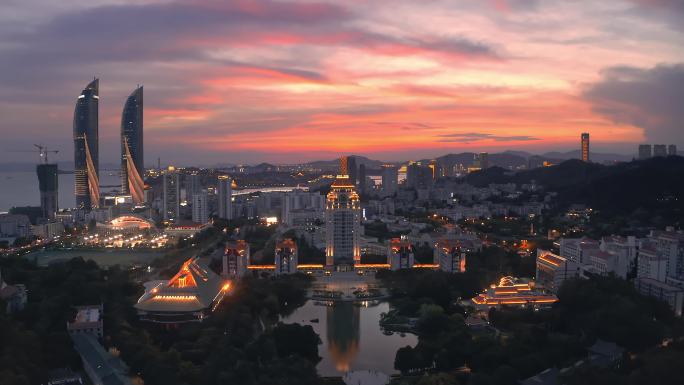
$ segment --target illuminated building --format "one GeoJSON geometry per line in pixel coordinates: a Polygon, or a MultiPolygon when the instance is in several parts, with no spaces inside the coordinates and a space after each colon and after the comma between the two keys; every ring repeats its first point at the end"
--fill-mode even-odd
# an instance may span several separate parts
{"type": "Polygon", "coordinates": [[[652,151],[652,146],[649,144],[642,144],[638,146],[638,158],[641,160],[650,158],[653,156],[652,151]]]}
{"type": "Polygon", "coordinates": [[[392,238],[388,244],[387,257],[387,262],[392,270],[408,269],[414,267],[414,256],[413,249],[410,242],[397,238],[392,238]]]}
{"type": "Polygon", "coordinates": [[[656,157],[663,157],[667,156],[667,146],[664,144],[657,144],[653,145],[653,156],[656,157]]]}
{"type": "Polygon", "coordinates": [[[526,282],[510,276],[507,276],[500,279],[498,285],[493,285],[482,293],[471,299],[472,303],[478,308],[485,309],[493,307],[498,307],[502,305],[517,306],[523,306],[527,305],[536,306],[548,306],[558,301],[558,298],[554,295],[545,293],[535,289],[533,282],[526,282]]]}
{"type": "Polygon", "coordinates": [[[223,261],[223,271],[222,275],[226,278],[240,278],[246,274],[250,261],[250,248],[248,243],[243,240],[238,240],[238,241],[226,243],[222,263],[223,261]]]}
{"type": "Polygon", "coordinates": [[[359,165],[358,176],[358,191],[362,194],[366,193],[367,186],[367,182],[366,177],[367,179],[366,167],[363,163],[359,165]]]}
{"type": "Polygon", "coordinates": [[[143,87],[137,87],[129,96],[126,101],[122,114],[121,123],[121,190],[123,194],[131,194],[134,204],[138,205],[143,204],[145,199],[144,192],[144,183],[143,179],[144,171],[143,121],[143,87]]]}
{"type": "Polygon", "coordinates": [[[276,243],[275,252],[275,275],[288,274],[293,274],[297,272],[298,258],[298,252],[296,243],[291,239],[285,239],[276,243]]]}
{"type": "Polygon", "coordinates": [[[163,206],[162,211],[164,221],[174,221],[178,219],[180,214],[180,195],[179,197],[180,189],[180,184],[179,175],[173,166],[169,166],[163,177],[163,206]]]}
{"type": "Polygon", "coordinates": [[[347,158],[342,156],[341,161],[340,173],[332,184],[330,191],[327,195],[325,216],[326,224],[326,267],[336,266],[341,270],[346,270],[360,261],[360,225],[361,213],[359,197],[349,179],[347,168],[347,158]]]}
{"type": "Polygon", "coordinates": [[[461,242],[453,240],[444,239],[436,242],[434,250],[434,261],[439,264],[439,269],[446,272],[455,273],[453,272],[461,273],[466,271],[466,256],[465,249],[461,247],[461,242]]]}
{"type": "Polygon", "coordinates": [[[587,162],[591,161],[590,160],[590,137],[589,133],[582,133],[581,136],[581,157],[582,161],[587,162]]]}
{"type": "Polygon", "coordinates": [[[196,194],[201,192],[202,188],[201,177],[198,171],[193,171],[187,175],[187,182],[186,187],[187,191],[187,195],[191,197],[196,194]]]}
{"type": "Polygon", "coordinates": [[[178,273],[168,281],[150,281],[145,284],[145,292],[140,298],[135,306],[141,320],[160,323],[171,323],[200,322],[214,311],[230,288],[230,283],[223,280],[209,269],[207,262],[203,261],[198,258],[192,258],[184,262],[178,273]]]}
{"type": "Polygon", "coordinates": [[[36,170],[39,182],[41,214],[42,217],[48,219],[54,219],[57,211],[58,211],[58,168],[57,164],[38,164],[36,170]]]}
{"type": "Polygon", "coordinates": [[[391,165],[382,165],[382,192],[384,196],[392,196],[397,193],[398,177],[398,170],[395,166],[391,165]]]}
{"type": "Polygon", "coordinates": [[[75,188],[76,204],[78,208],[91,209],[99,206],[99,150],[98,145],[99,137],[98,130],[99,80],[95,79],[86,86],[79,96],[75,107],[73,124],[75,180],[75,188]]]}
{"type": "Polygon", "coordinates": [[[218,217],[229,220],[233,218],[232,213],[232,182],[230,177],[226,175],[219,175],[218,178],[218,196],[219,198],[218,217]]]}
{"type": "Polygon", "coordinates": [[[192,196],[192,218],[193,222],[200,223],[206,223],[209,221],[208,212],[208,195],[206,190],[202,190],[192,196]]]}
{"type": "Polygon", "coordinates": [[[135,232],[141,230],[145,230],[154,228],[154,222],[140,216],[132,214],[126,214],[113,219],[105,226],[108,228],[115,231],[131,232],[135,232]]]}
{"type": "Polygon", "coordinates": [[[565,280],[577,277],[579,274],[579,264],[572,260],[552,253],[546,250],[538,249],[536,261],[536,282],[544,288],[554,293],[557,292],[565,280]]]}

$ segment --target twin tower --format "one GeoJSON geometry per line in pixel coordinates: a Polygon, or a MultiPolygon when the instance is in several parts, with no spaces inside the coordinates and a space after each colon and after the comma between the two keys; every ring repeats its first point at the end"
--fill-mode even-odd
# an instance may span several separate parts
{"type": "MultiPolygon", "coordinates": [[[[73,126],[75,173],[75,194],[77,207],[88,210],[99,207],[100,201],[99,172],[99,137],[98,133],[99,125],[99,79],[96,78],[88,84],[78,97],[75,108],[73,126]]],[[[144,184],[143,180],[144,170],[143,139],[143,87],[139,86],[128,96],[123,109],[121,123],[121,194],[130,194],[134,204],[142,204],[144,200],[144,184]]]]}

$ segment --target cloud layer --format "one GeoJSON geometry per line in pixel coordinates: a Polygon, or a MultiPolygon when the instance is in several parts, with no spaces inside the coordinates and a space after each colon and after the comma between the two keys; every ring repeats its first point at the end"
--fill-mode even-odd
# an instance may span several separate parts
{"type": "Polygon", "coordinates": [[[120,110],[126,97],[137,84],[145,84],[145,118],[147,163],[161,156],[164,163],[290,161],[335,156],[342,152],[369,154],[387,159],[432,156],[448,151],[520,148],[543,151],[576,146],[580,132],[591,131],[594,148],[617,146],[632,149],[643,139],[676,143],[682,136],[675,123],[683,118],[675,103],[681,99],[681,64],[684,60],[684,8],[676,0],[542,1],[534,0],[434,1],[382,0],[371,2],[308,0],[188,0],[95,0],[84,3],[9,0],[0,4],[0,133],[5,140],[0,149],[0,162],[21,159],[6,149],[28,147],[37,140],[62,150],[62,161],[70,161],[73,104],[81,89],[94,76],[101,77],[101,150],[104,161],[117,159],[120,110]]]}

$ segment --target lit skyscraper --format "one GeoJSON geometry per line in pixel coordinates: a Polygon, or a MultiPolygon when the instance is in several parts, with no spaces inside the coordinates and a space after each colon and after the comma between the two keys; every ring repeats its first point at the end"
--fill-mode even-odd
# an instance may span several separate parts
{"type": "Polygon", "coordinates": [[[591,161],[590,160],[590,137],[589,133],[582,133],[581,136],[581,157],[582,161],[587,162],[591,161]]]}
{"type": "Polygon", "coordinates": [[[349,179],[347,158],[342,156],[341,161],[340,173],[332,184],[330,191],[327,195],[325,216],[326,222],[326,265],[329,269],[334,266],[341,270],[351,269],[355,263],[360,263],[360,225],[361,213],[359,197],[349,179]]]}
{"type": "Polygon", "coordinates": [[[143,182],[144,168],[143,137],[143,87],[137,87],[130,95],[127,99],[122,113],[121,126],[121,189],[123,194],[130,194],[135,205],[144,203],[144,180],[143,182]]]}
{"type": "Polygon", "coordinates": [[[99,206],[99,152],[98,143],[99,137],[98,133],[99,79],[95,79],[86,86],[79,96],[76,103],[73,123],[75,176],[75,187],[76,205],[80,208],[91,209],[99,206]]]}
{"type": "Polygon", "coordinates": [[[230,177],[226,175],[219,175],[218,178],[218,187],[217,185],[219,203],[218,206],[218,217],[229,220],[232,219],[232,182],[230,177]]]}
{"type": "Polygon", "coordinates": [[[176,221],[180,215],[180,184],[179,175],[173,166],[169,166],[163,177],[163,219],[166,221],[176,221]]]}
{"type": "Polygon", "coordinates": [[[58,208],[58,169],[57,164],[39,164],[36,169],[39,181],[40,200],[41,210],[41,214],[43,218],[54,219],[58,208]]]}

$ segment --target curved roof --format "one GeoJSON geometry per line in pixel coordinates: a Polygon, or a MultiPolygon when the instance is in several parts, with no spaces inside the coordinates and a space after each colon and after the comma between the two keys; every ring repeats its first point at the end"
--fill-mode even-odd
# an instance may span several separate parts
{"type": "Polygon", "coordinates": [[[125,228],[136,227],[140,229],[147,229],[153,227],[154,223],[150,220],[139,216],[138,215],[126,214],[113,219],[110,223],[113,227],[118,228],[125,228]]]}

